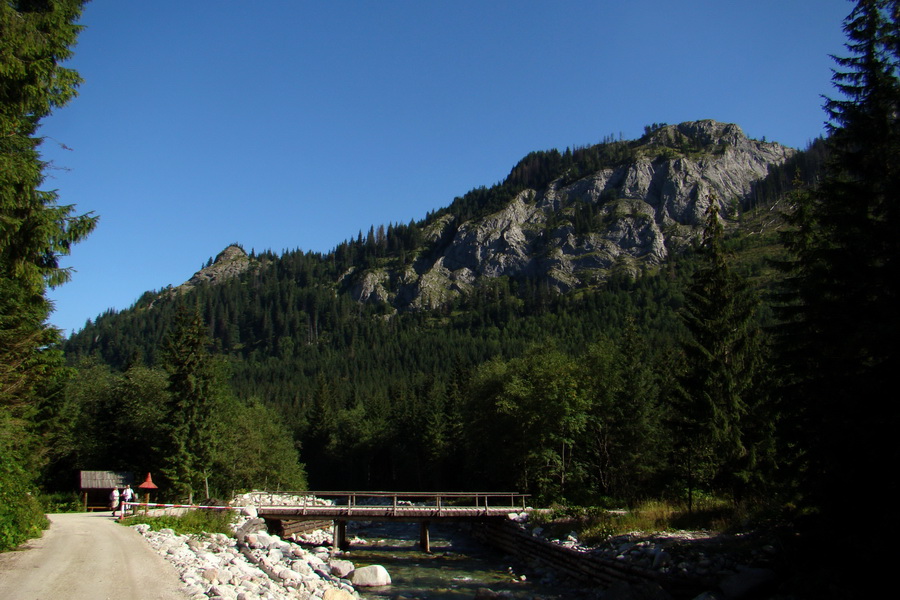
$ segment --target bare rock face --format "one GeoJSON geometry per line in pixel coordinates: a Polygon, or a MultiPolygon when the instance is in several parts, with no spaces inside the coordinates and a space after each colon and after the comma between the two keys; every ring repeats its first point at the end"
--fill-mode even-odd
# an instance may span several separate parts
{"type": "Polygon", "coordinates": [[[206,267],[198,271],[186,282],[174,289],[178,293],[185,292],[199,285],[220,283],[238,276],[251,267],[251,260],[245,251],[238,245],[230,245],[217,255],[212,265],[206,267]]]}
{"type": "Polygon", "coordinates": [[[360,280],[356,282],[351,290],[353,297],[364,302],[372,300],[379,302],[388,302],[389,296],[385,284],[387,283],[388,275],[384,270],[372,270],[363,274],[360,280]]]}
{"type": "Polygon", "coordinates": [[[727,215],[750,193],[752,184],[766,176],[770,166],[781,164],[796,152],[789,147],[748,139],[738,126],[706,120],[661,127],[641,140],[630,163],[600,170],[571,183],[552,182],[544,189],[525,189],[502,209],[481,219],[456,224],[449,214],[432,223],[423,234],[429,242],[453,237],[440,255],[416,263],[414,274],[403,273],[399,287],[386,285],[392,278],[384,273],[363,277],[351,292],[355,299],[389,301],[397,308],[432,309],[460,294],[466,294],[484,278],[509,277],[544,277],[560,292],[602,281],[616,271],[634,272],[662,263],[673,249],[684,247],[700,235],[705,211],[712,200],[719,204],[720,214],[727,215]],[[597,225],[585,233],[576,233],[573,214],[589,205],[597,225]]]}

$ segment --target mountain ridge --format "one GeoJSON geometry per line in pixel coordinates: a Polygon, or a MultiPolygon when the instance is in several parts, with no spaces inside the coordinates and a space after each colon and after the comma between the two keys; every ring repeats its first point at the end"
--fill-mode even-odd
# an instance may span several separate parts
{"type": "MultiPolygon", "coordinates": [[[[275,277],[296,291],[284,292],[306,298],[297,304],[301,319],[307,319],[306,333],[291,332],[290,336],[308,341],[318,339],[319,308],[331,298],[369,307],[384,317],[399,312],[424,312],[443,309],[481,290],[509,286],[503,281],[537,282],[548,291],[563,293],[586,288],[599,288],[616,275],[632,278],[658,269],[675,254],[690,248],[702,231],[700,218],[710,201],[715,200],[727,225],[735,227],[751,193],[774,167],[786,171],[785,161],[804,154],[780,144],[748,139],[737,125],[708,120],[653,126],[638,141],[606,140],[592,147],[533,152],[514,165],[505,181],[492,187],[474,189],[416,223],[371,227],[368,236],[344,241],[327,254],[296,250],[277,256],[270,252],[246,254],[239,244],[232,244],[184,283],[158,292],[146,292],[132,307],[120,313],[130,320],[144,310],[168,312],[164,299],[173,299],[207,286],[220,287],[236,280],[254,284],[241,290],[245,303],[261,281],[275,277]]],[[[227,323],[241,307],[235,306],[213,320],[210,333],[227,338],[222,347],[257,345],[250,331],[237,331],[227,323]]],[[[148,336],[155,340],[164,334],[165,319],[160,314],[148,336]]]]}
{"type": "Polygon", "coordinates": [[[505,181],[490,188],[476,188],[417,222],[374,227],[324,253],[294,249],[282,253],[233,251],[238,260],[251,265],[240,273],[222,269],[212,260],[197,273],[189,293],[147,292],[129,309],[105,313],[66,340],[64,351],[70,362],[96,357],[117,370],[132,364],[160,365],[165,340],[180,309],[197,310],[207,326],[210,350],[228,360],[236,392],[243,397],[259,396],[291,416],[302,429],[311,398],[335,393],[347,407],[362,397],[390,398],[403,393],[397,380],[382,375],[390,371],[419,394],[426,380],[443,381],[495,357],[516,357],[530,344],[545,344],[549,334],[563,350],[583,349],[601,336],[622,336],[632,324],[662,349],[684,333],[677,315],[687,280],[697,265],[692,250],[703,228],[690,219],[712,198],[722,206],[736,267],[762,289],[778,277],[768,261],[778,256],[779,205],[798,172],[804,181],[816,182],[824,156],[820,143],[801,152],[745,137],[738,127],[708,121],[652,128],[638,141],[607,141],[592,147],[531,153],[514,166],[505,181]]]}
{"type": "Polygon", "coordinates": [[[557,293],[604,282],[614,269],[625,269],[631,274],[660,265],[670,253],[688,247],[699,235],[702,216],[712,198],[717,201],[722,215],[734,217],[751,192],[753,183],[765,177],[772,166],[781,165],[797,152],[774,142],[751,141],[737,125],[705,120],[660,126],[634,142],[625,142],[628,159],[619,159],[619,164],[602,165],[591,173],[570,181],[570,168],[549,181],[545,188],[527,187],[518,191],[503,207],[480,218],[466,220],[444,213],[430,222],[424,231],[425,240],[444,247],[401,267],[378,267],[344,275],[343,281],[352,281],[348,292],[359,302],[388,303],[396,309],[433,309],[472,290],[483,278],[520,277],[545,279],[557,293]],[[578,227],[579,212],[590,224],[578,227]]]}

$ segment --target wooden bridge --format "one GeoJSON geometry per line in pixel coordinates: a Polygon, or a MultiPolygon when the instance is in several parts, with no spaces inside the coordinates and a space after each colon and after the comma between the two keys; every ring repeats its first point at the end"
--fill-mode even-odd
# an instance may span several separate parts
{"type": "Polygon", "coordinates": [[[420,545],[424,551],[430,552],[429,523],[437,521],[487,521],[507,518],[510,513],[527,512],[531,510],[526,504],[530,496],[516,493],[479,492],[302,492],[289,495],[302,498],[297,505],[257,506],[258,516],[266,520],[270,527],[283,532],[290,529],[289,523],[309,521],[332,521],[334,525],[334,548],[347,548],[346,525],[348,521],[392,521],[420,523],[420,545]],[[331,500],[333,504],[320,504],[317,499],[331,500]]]}

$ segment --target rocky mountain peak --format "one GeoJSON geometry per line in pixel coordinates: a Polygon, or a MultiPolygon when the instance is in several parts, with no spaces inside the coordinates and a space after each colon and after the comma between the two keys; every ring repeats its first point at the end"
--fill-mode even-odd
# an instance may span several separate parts
{"type": "Polygon", "coordinates": [[[185,291],[202,284],[217,284],[238,276],[251,266],[251,259],[239,244],[231,244],[218,254],[212,264],[205,267],[198,271],[186,282],[175,289],[179,292],[185,291]]]}
{"type": "Polygon", "coordinates": [[[779,144],[752,140],[737,125],[708,120],[658,126],[639,140],[615,143],[623,152],[573,178],[565,171],[547,184],[521,190],[498,211],[464,221],[447,214],[429,224],[425,238],[433,241],[433,249],[414,263],[414,269],[392,274],[391,269],[377,269],[358,274],[350,292],[359,301],[389,302],[396,308],[424,309],[438,307],[456,295],[465,294],[486,279],[508,276],[542,279],[559,291],[594,285],[623,270],[633,274],[660,264],[674,251],[687,246],[701,234],[704,213],[710,202],[717,202],[724,217],[733,216],[752,189],[752,184],[766,176],[771,166],[781,164],[797,151],[779,144]]]}
{"type": "Polygon", "coordinates": [[[218,265],[221,263],[229,263],[235,261],[249,261],[249,258],[247,254],[241,246],[237,244],[231,244],[218,254],[215,259],[212,266],[218,265]]]}
{"type": "Polygon", "coordinates": [[[697,121],[686,122],[675,125],[665,125],[650,134],[649,142],[661,145],[669,145],[680,138],[689,140],[698,145],[707,146],[719,144],[726,144],[739,145],[749,140],[738,125],[729,123],[723,123],[713,120],[701,120],[697,121]]]}

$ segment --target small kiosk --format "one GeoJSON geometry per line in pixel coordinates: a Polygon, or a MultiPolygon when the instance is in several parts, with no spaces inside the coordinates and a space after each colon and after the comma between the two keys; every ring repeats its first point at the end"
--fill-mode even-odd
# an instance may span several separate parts
{"type": "Polygon", "coordinates": [[[121,489],[128,485],[134,485],[134,474],[130,472],[98,471],[80,471],[80,491],[85,511],[102,510],[109,510],[109,495],[113,488],[121,489]]]}

